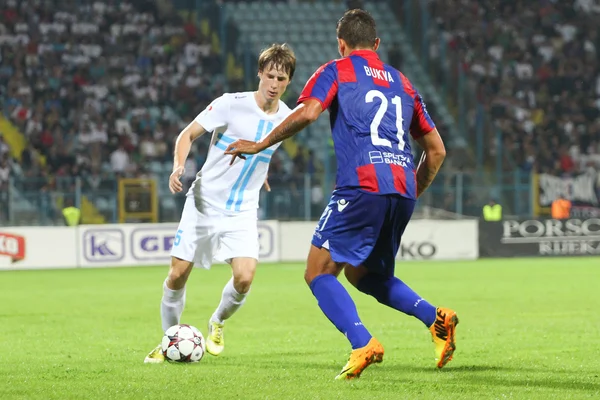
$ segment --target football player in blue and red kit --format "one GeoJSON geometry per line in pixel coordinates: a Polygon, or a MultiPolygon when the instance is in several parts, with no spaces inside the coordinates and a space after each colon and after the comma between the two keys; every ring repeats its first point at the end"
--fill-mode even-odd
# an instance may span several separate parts
{"type": "Polygon", "coordinates": [[[395,260],[403,233],[412,215],[417,199],[433,181],[445,157],[444,144],[417,91],[403,74],[380,60],[376,52],[379,46],[374,19],[365,10],[348,10],[337,24],[338,45],[341,58],[321,66],[308,81],[298,101],[299,107],[259,143],[242,140],[230,144],[225,153],[233,155],[232,161],[247,154],[255,154],[297,133],[317,119],[324,110],[328,109],[337,163],[336,187],[315,231],[308,257],[305,279],[324,314],[349,340],[353,349],[349,359],[336,379],[350,379],[359,377],[363,370],[374,362],[381,362],[384,354],[383,346],[369,332],[359,318],[355,304],[337,277],[342,270],[350,283],[362,292],[372,296],[381,303],[419,319],[430,329],[435,346],[437,368],[441,368],[452,358],[455,348],[455,328],[459,321],[454,310],[433,306],[394,276],[395,260]],[[424,156],[416,169],[408,137],[409,132],[424,151],[424,156]]]}

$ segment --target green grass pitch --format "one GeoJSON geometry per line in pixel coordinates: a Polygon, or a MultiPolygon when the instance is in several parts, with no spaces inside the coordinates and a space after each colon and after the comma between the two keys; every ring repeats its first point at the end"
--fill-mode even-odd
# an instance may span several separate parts
{"type": "MultiPolygon", "coordinates": [[[[369,367],[358,381],[342,382],[332,380],[347,360],[350,348],[346,340],[322,314],[303,280],[303,264],[260,265],[253,288],[245,306],[225,325],[226,351],[218,358],[207,355],[199,364],[178,364],[144,365],[143,358],[161,339],[159,304],[166,267],[1,272],[0,282],[0,399],[413,399],[559,399],[600,398],[600,258],[486,260],[471,262],[419,262],[398,264],[396,273],[433,304],[455,308],[461,320],[457,330],[457,351],[453,360],[444,370],[435,370],[430,333],[415,319],[391,310],[350,287],[364,323],[386,348],[384,363],[369,367]]],[[[231,272],[227,266],[215,266],[211,271],[195,270],[188,284],[187,307],[181,322],[195,325],[206,333],[206,323],[231,272]]]]}

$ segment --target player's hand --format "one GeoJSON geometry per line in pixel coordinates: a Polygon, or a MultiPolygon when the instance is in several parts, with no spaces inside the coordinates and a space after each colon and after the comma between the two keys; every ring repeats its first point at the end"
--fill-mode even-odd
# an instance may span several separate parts
{"type": "Polygon", "coordinates": [[[267,192],[271,192],[271,188],[268,182],[268,180],[269,179],[265,178],[264,185],[263,185],[265,189],[267,192]]]}
{"type": "Polygon", "coordinates": [[[183,189],[183,185],[180,180],[180,178],[183,174],[185,171],[184,167],[180,166],[175,169],[172,173],[169,178],[169,188],[171,192],[173,194],[181,192],[183,189]]]}
{"type": "Polygon", "coordinates": [[[226,148],[225,153],[227,155],[233,155],[229,165],[232,165],[236,158],[247,159],[243,154],[256,154],[261,150],[258,143],[253,141],[243,140],[240,139],[232,143],[226,148]]]}

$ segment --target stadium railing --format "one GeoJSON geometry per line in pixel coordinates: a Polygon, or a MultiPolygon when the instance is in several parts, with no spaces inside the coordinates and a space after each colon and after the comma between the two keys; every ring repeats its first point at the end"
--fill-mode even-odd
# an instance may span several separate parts
{"type": "MultiPolygon", "coordinates": [[[[63,225],[62,208],[71,202],[84,211],[86,201],[91,202],[101,214],[105,223],[126,222],[121,219],[124,207],[140,209],[145,204],[135,195],[130,195],[119,189],[119,178],[101,176],[97,177],[58,177],[51,179],[27,177],[12,178],[7,190],[0,198],[0,223],[5,226],[44,225],[63,225]]],[[[500,199],[506,213],[524,216],[534,215],[532,177],[516,170],[500,175],[501,185],[488,186],[482,172],[440,173],[431,187],[419,200],[416,212],[426,216],[432,214],[422,213],[424,209],[445,211],[447,216],[480,216],[482,207],[492,198],[500,199]]],[[[333,175],[327,180],[323,174],[304,175],[287,177],[270,176],[272,192],[261,191],[261,208],[259,214],[260,219],[295,220],[318,220],[329,199],[332,188],[333,175]]],[[[184,194],[173,196],[168,189],[168,175],[154,175],[149,178],[155,180],[155,195],[158,200],[157,222],[178,222],[185,198],[184,194]]],[[[83,223],[97,223],[95,219],[87,222],[84,216],[83,223]]]]}

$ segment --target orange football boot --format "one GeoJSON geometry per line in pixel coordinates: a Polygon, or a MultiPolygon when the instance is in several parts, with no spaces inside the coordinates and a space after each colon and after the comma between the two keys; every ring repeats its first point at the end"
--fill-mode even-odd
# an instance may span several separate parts
{"type": "Polygon", "coordinates": [[[438,368],[444,367],[448,362],[452,360],[453,354],[456,349],[455,334],[456,326],[459,322],[456,312],[447,308],[436,308],[436,319],[429,329],[432,335],[432,339],[435,346],[436,364],[438,368]]]}
{"type": "Polygon", "coordinates": [[[361,348],[353,350],[348,361],[340,373],[336,376],[335,380],[347,380],[359,378],[361,374],[367,367],[373,363],[381,363],[383,360],[384,351],[383,347],[377,339],[371,338],[367,345],[361,348]]]}

